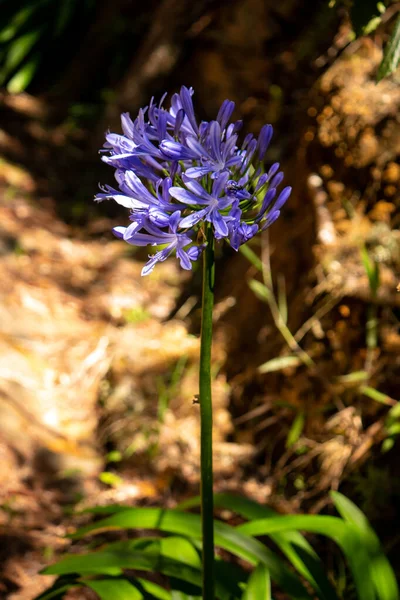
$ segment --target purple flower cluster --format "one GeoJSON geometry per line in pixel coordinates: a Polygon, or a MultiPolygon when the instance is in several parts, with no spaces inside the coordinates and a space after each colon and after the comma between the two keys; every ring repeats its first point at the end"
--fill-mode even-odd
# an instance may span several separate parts
{"type": "Polygon", "coordinates": [[[283,179],[283,173],[279,171],[279,163],[274,163],[266,173],[263,162],[273,131],[271,125],[264,125],[257,140],[249,133],[239,146],[238,133],[242,125],[241,121],[229,122],[235,106],[232,101],[224,100],[215,121],[198,123],[195,116],[192,99],[193,90],[182,86],[179,94],[173,94],[169,110],[162,107],[165,95],[157,106],[152,100],[149,106],[140,110],[134,122],[126,112],[121,117],[123,134],[107,133],[102,160],[114,167],[118,190],[105,185],[95,197],[97,201],[112,199],[130,210],[130,226],[114,228],[114,234],[132,245],[143,246],[163,246],[149,258],[142,272],[143,276],[150,273],[157,262],[164,261],[174,250],[182,268],[188,270],[192,268],[192,261],[197,260],[204,246],[204,223],[209,223],[217,240],[226,239],[235,250],[258,232],[265,229],[279,217],[280,210],[290,195],[292,188],[286,187],[277,195],[277,189],[283,179]]]}

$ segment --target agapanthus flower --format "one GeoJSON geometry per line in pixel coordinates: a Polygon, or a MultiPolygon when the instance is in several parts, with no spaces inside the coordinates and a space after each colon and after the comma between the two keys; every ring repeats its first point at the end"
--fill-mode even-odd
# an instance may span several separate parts
{"type": "Polygon", "coordinates": [[[242,121],[229,122],[236,106],[229,100],[224,101],[215,120],[197,122],[192,100],[193,90],[183,86],[178,94],[173,94],[169,110],[163,107],[164,97],[158,105],[152,100],[148,107],[142,108],[134,121],[126,112],[121,117],[123,134],[107,133],[102,155],[104,161],[114,167],[118,189],[104,185],[95,200],[113,199],[130,211],[130,223],[127,227],[114,227],[114,234],[132,245],[162,247],[149,260],[142,271],[143,276],[150,273],[156,264],[165,260],[174,252],[184,269],[190,270],[204,248],[205,227],[211,227],[217,241],[225,239],[235,251],[260,231],[266,229],[278,218],[282,207],[292,191],[289,186],[277,191],[283,180],[283,173],[279,171],[279,164],[275,163],[266,171],[264,167],[265,156],[273,134],[272,125],[264,125],[257,139],[249,133],[239,145],[238,134],[242,126],[242,121]]]}

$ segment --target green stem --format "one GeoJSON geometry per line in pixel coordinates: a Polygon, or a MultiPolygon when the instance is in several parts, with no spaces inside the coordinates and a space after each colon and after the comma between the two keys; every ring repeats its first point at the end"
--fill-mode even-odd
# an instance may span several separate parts
{"type": "Polygon", "coordinates": [[[211,356],[212,334],[212,321],[214,297],[214,277],[215,273],[214,252],[214,241],[213,232],[210,225],[207,225],[207,244],[203,258],[203,287],[202,310],[200,363],[199,383],[200,387],[201,445],[201,502],[203,549],[203,600],[214,600],[214,540],[213,517],[213,476],[212,453],[212,405],[211,382],[211,356]]]}

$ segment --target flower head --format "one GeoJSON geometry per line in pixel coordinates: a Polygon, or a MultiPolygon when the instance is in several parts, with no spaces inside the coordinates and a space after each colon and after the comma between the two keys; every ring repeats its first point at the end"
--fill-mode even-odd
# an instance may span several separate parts
{"type": "Polygon", "coordinates": [[[277,162],[264,172],[264,158],[273,134],[272,125],[264,125],[257,140],[248,133],[240,147],[237,136],[242,126],[242,121],[230,122],[235,106],[231,100],[224,101],[214,121],[197,123],[192,100],[193,90],[183,86],[178,94],[173,94],[169,110],[163,107],[164,96],[157,106],[152,99],[148,107],[142,108],[134,121],[127,113],[121,115],[123,134],[107,133],[102,157],[104,161],[114,167],[118,189],[105,185],[95,197],[97,201],[112,199],[130,210],[130,226],[113,228],[115,235],[134,245],[163,246],[150,259],[142,271],[143,276],[150,273],[157,262],[165,261],[174,251],[183,269],[190,270],[203,249],[204,223],[209,224],[217,240],[226,239],[235,251],[258,232],[267,228],[278,218],[282,207],[291,193],[291,187],[286,187],[278,194],[277,189],[284,179],[277,162]]]}

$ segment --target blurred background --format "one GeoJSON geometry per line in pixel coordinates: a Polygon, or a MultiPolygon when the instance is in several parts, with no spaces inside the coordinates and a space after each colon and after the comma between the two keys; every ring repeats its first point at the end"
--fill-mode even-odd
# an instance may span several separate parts
{"type": "Polygon", "coordinates": [[[127,212],[110,203],[93,204],[99,181],[112,184],[114,174],[98,157],[106,129],[120,132],[119,113],[129,111],[133,117],[149,100],[178,90],[181,85],[193,86],[198,117],[212,119],[225,98],[236,101],[235,118],[243,118],[245,132],[257,133],[265,122],[273,123],[275,133],[267,161],[280,161],[293,194],[278,223],[242,253],[218,249],[214,350],[215,489],[239,492],[282,512],[331,513],[328,491],[339,489],[358,504],[372,522],[394,567],[399,571],[399,506],[400,295],[395,291],[400,279],[400,82],[398,71],[376,85],[376,74],[399,4],[391,3],[371,36],[354,39],[347,3],[257,0],[68,0],[2,0],[0,7],[0,554],[0,598],[29,600],[48,584],[37,572],[69,544],[60,537],[78,524],[73,510],[96,504],[123,503],[172,506],[199,491],[198,407],[192,402],[196,393],[201,274],[181,272],[173,259],[159,265],[149,278],[139,277],[147,253],[112,238],[111,227],[127,223],[127,212]]]}

